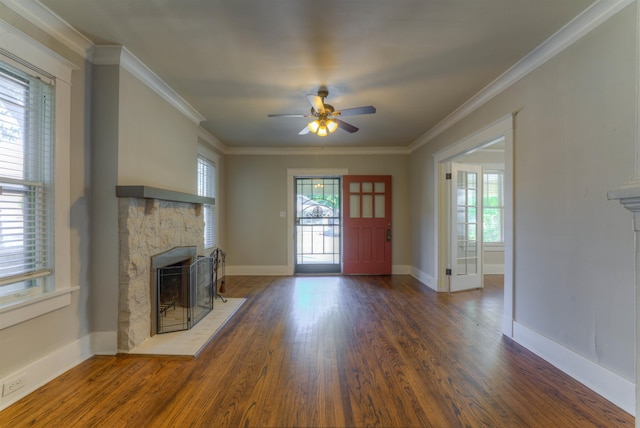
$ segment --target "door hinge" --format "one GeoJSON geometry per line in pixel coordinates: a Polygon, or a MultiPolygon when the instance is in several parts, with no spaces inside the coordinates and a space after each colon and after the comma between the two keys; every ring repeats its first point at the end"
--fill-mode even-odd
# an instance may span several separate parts
{"type": "Polygon", "coordinates": [[[452,178],[452,173],[446,173],[445,175],[445,179],[447,180],[451,180],[452,178]]]}
{"type": "Polygon", "coordinates": [[[446,275],[451,276],[452,274],[452,269],[446,269],[445,272],[446,275]]]}

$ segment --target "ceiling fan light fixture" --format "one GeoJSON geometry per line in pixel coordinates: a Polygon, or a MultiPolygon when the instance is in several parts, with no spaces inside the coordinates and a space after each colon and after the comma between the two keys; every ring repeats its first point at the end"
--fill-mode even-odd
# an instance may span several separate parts
{"type": "Polygon", "coordinates": [[[310,114],[269,114],[268,117],[311,117],[315,118],[297,134],[305,135],[310,132],[314,133],[320,137],[324,137],[331,133],[335,132],[338,128],[350,133],[358,132],[358,128],[342,120],[335,118],[337,117],[377,113],[375,106],[366,106],[337,110],[331,105],[325,103],[325,99],[328,95],[327,88],[323,87],[317,91],[317,95],[307,94],[306,96],[311,105],[310,114]]]}
{"type": "Polygon", "coordinates": [[[320,122],[317,120],[311,121],[308,125],[309,130],[314,133],[318,132],[319,126],[320,128],[320,122]]]}

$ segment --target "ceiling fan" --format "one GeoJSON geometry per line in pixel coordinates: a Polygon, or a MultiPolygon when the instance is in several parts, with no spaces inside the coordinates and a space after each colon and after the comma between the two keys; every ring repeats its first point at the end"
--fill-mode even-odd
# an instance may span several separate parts
{"type": "Polygon", "coordinates": [[[372,106],[365,106],[340,110],[336,110],[333,106],[324,102],[329,93],[326,88],[320,88],[316,95],[310,94],[306,95],[311,105],[311,110],[309,114],[269,114],[268,117],[290,117],[299,118],[303,117],[316,118],[297,134],[304,135],[310,132],[316,133],[318,136],[323,137],[339,128],[351,133],[357,132],[359,128],[337,118],[341,116],[349,116],[356,115],[371,114],[376,112],[376,108],[372,106]]]}

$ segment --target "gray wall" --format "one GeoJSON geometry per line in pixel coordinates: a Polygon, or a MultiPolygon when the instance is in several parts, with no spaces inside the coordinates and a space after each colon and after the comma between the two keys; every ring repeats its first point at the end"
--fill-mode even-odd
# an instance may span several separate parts
{"type": "Polygon", "coordinates": [[[145,185],[194,194],[197,194],[197,161],[198,127],[195,123],[181,113],[126,70],[122,69],[120,80],[118,174],[118,185],[145,185]]]}
{"type": "Polygon", "coordinates": [[[287,168],[348,168],[351,175],[368,174],[392,175],[393,243],[393,265],[409,265],[410,261],[409,198],[408,156],[404,155],[291,155],[285,156],[233,155],[226,158],[225,186],[227,190],[226,201],[228,248],[227,264],[237,266],[287,266],[287,222],[285,218],[280,218],[279,213],[287,210],[287,168]]]}
{"type": "Polygon", "coordinates": [[[632,5],[417,151],[411,157],[412,202],[411,225],[417,237],[412,244],[412,263],[428,275],[435,275],[432,256],[434,235],[433,154],[510,113],[518,111],[514,124],[515,260],[515,317],[517,322],[625,378],[634,383],[634,245],[629,214],[617,204],[606,200],[606,192],[620,187],[634,173],[635,124],[635,5],[632,5]]]}
{"type": "MultiPolygon", "coordinates": [[[[515,267],[515,313],[516,321],[634,382],[634,245],[629,214],[616,203],[606,201],[606,191],[619,188],[634,171],[635,119],[635,3],[419,150],[410,155],[322,156],[228,156],[222,160],[221,190],[222,246],[228,251],[228,263],[240,266],[282,266],[287,264],[286,221],[278,216],[286,207],[286,168],[349,168],[351,174],[389,174],[393,175],[393,265],[408,265],[434,276],[434,191],[433,154],[511,112],[519,111],[515,123],[515,267]]],[[[117,316],[117,276],[115,234],[115,184],[143,184],[194,193],[197,128],[143,85],[118,67],[95,67],[96,92],[90,94],[91,70],[82,59],[0,3],[0,17],[81,67],[73,74],[71,140],[71,279],[81,290],[73,293],[70,306],[0,331],[0,378],[94,331],[115,331],[117,316]],[[170,174],[162,170],[171,156],[178,162],[170,174]],[[95,122],[89,127],[89,106],[93,101],[95,122]],[[144,154],[151,161],[137,165],[144,154]],[[94,263],[88,269],[88,251],[94,263]],[[157,154],[160,147],[166,155],[157,154]]]]}
{"type": "Polygon", "coordinates": [[[75,54],[14,13],[4,5],[0,3],[0,19],[9,22],[31,37],[67,59],[80,68],[72,73],[71,99],[72,105],[70,143],[70,158],[72,167],[70,173],[70,187],[59,191],[68,191],[70,196],[71,210],[69,222],[71,234],[70,238],[71,286],[77,286],[81,288],[71,294],[71,304],[63,308],[7,328],[0,330],[0,378],[1,378],[86,335],[91,331],[90,314],[88,301],[90,297],[88,262],[88,250],[90,243],[90,217],[89,213],[90,185],[88,159],[90,155],[89,126],[89,118],[86,103],[90,92],[87,87],[90,69],[81,57],[75,54]]]}
{"type": "Polygon", "coordinates": [[[118,254],[118,210],[115,185],[143,185],[190,193],[197,194],[197,160],[198,126],[125,69],[118,65],[95,65],[93,84],[93,140],[95,144],[93,164],[93,191],[92,278],[94,331],[114,332],[117,328],[118,312],[118,254]]]}

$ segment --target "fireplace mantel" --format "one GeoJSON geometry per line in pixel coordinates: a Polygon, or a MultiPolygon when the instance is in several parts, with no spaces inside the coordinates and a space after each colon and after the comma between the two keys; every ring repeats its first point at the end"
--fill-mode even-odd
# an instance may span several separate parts
{"type": "Polygon", "coordinates": [[[206,197],[180,192],[141,185],[128,185],[124,186],[116,186],[116,196],[120,198],[156,199],[165,201],[189,203],[215,205],[215,198],[206,197]]]}

